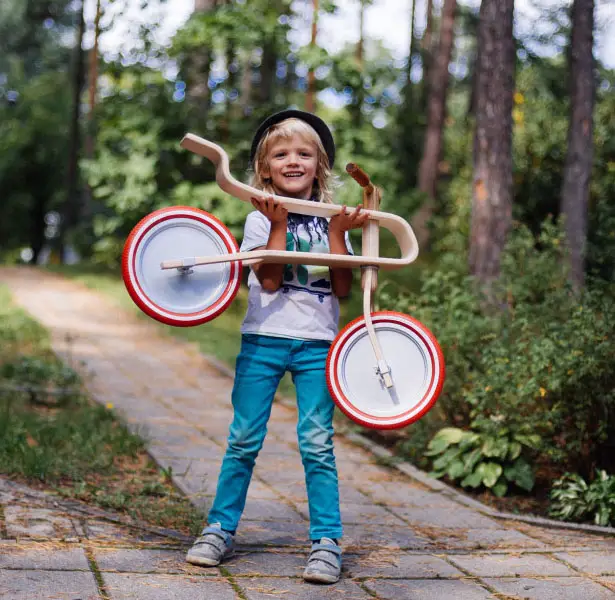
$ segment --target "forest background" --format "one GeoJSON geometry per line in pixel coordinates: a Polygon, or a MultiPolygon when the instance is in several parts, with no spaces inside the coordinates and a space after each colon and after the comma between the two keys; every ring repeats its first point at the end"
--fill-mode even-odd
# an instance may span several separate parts
{"type": "MultiPolygon", "coordinates": [[[[383,209],[408,218],[421,242],[421,256],[413,267],[381,277],[377,303],[380,309],[400,310],[422,320],[437,336],[447,361],[447,379],[441,399],[425,419],[396,434],[375,434],[399,455],[466,489],[545,500],[554,516],[615,524],[615,430],[615,286],[615,57],[596,57],[596,39],[609,39],[611,3],[588,0],[533,5],[535,27],[513,27],[517,15],[513,0],[484,0],[480,3],[430,0],[400,12],[408,32],[408,50],[401,59],[382,40],[367,36],[366,15],[372,0],[355,1],[357,31],[352,41],[328,51],[319,37],[319,20],[340,10],[335,0],[196,0],[191,15],[168,40],[161,33],[164,1],[96,0],[85,7],[77,0],[6,0],[0,8],[0,255],[5,263],[71,262],[75,258],[117,273],[122,247],[132,227],[153,209],[176,204],[196,206],[217,215],[240,240],[248,205],[229,198],[214,183],[211,165],[178,147],[187,130],[220,143],[230,155],[232,174],[245,180],[251,136],[265,115],[292,106],[316,112],[333,127],[337,147],[338,203],[357,205],[361,193],[342,171],[346,162],[357,162],[384,191],[383,209]],[[126,32],[116,51],[100,52],[100,37],[119,28],[126,32]]],[[[358,311],[351,302],[344,316],[350,320],[358,311]]],[[[385,235],[383,252],[396,252],[385,235]]]]}

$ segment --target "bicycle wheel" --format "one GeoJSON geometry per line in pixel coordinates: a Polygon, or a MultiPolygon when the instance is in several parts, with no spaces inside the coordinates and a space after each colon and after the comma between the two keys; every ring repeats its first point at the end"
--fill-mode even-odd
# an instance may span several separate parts
{"type": "Polygon", "coordinates": [[[226,226],[214,216],[202,210],[190,207],[178,206],[156,210],[143,218],[133,229],[128,237],[123,250],[122,267],[123,278],[128,292],[135,303],[149,316],[165,324],[182,327],[198,325],[214,319],[228,307],[238,292],[241,275],[241,261],[235,261],[186,269],[161,270],[160,263],[164,260],[204,255],[220,255],[238,252],[238,244],[226,226]]]}
{"type": "Polygon", "coordinates": [[[360,425],[375,429],[395,429],[404,427],[419,419],[432,408],[443,386],[445,371],[443,354],[435,337],[423,324],[409,316],[398,312],[381,311],[372,313],[373,324],[385,359],[391,370],[394,387],[387,389],[378,374],[377,363],[367,330],[364,317],[356,319],[347,325],[334,340],[329,352],[326,369],[327,381],[332,398],[345,415],[360,425]]]}

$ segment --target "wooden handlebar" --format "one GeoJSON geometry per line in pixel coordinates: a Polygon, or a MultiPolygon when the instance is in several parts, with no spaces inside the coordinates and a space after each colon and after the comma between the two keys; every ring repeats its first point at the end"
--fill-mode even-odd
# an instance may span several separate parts
{"type": "Polygon", "coordinates": [[[348,163],[346,166],[346,170],[347,172],[361,187],[366,188],[370,187],[372,185],[369,177],[359,166],[354,163],[348,163]]]}
{"type": "MultiPolygon", "coordinates": [[[[364,212],[376,227],[382,227],[391,231],[399,245],[401,256],[397,258],[380,257],[376,251],[371,257],[369,252],[362,255],[339,255],[324,253],[262,250],[226,255],[226,258],[196,257],[194,265],[243,260],[254,262],[269,262],[323,265],[339,267],[361,267],[367,265],[373,265],[387,270],[400,268],[413,262],[418,254],[418,246],[414,232],[406,220],[396,215],[366,208],[364,212]]],[[[221,189],[232,196],[249,203],[253,197],[266,199],[270,194],[238,181],[230,173],[228,154],[220,146],[193,134],[187,133],[182,140],[181,146],[190,151],[211,161],[216,169],[216,180],[221,189]]],[[[275,195],[275,199],[290,212],[299,214],[330,218],[340,213],[344,207],[335,204],[310,201],[275,195]]],[[[175,268],[184,265],[168,264],[172,261],[163,261],[162,269],[175,268]]],[[[369,181],[369,177],[364,174],[373,190],[377,189],[369,181]]],[[[369,192],[369,188],[364,188],[364,193],[369,192]]]]}

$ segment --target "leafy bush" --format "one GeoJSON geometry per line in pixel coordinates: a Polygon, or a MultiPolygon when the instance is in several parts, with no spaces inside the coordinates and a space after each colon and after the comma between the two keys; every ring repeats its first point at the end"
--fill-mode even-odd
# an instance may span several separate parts
{"type": "Polygon", "coordinates": [[[73,369],[59,362],[52,362],[39,357],[29,356],[17,356],[11,360],[0,364],[0,378],[10,379],[22,383],[42,385],[47,384],[53,384],[59,387],[67,387],[75,385],[79,382],[79,376],[73,369]]]}
{"type": "Polygon", "coordinates": [[[465,273],[453,270],[447,271],[438,269],[425,274],[419,293],[412,293],[389,281],[380,288],[378,296],[379,307],[412,315],[427,326],[435,335],[442,349],[446,364],[446,378],[443,389],[435,409],[442,422],[462,426],[468,426],[470,407],[461,394],[471,376],[471,372],[478,368],[480,360],[480,350],[491,337],[495,335],[495,322],[491,317],[481,312],[479,299],[472,289],[472,280],[465,273]]]}
{"type": "Polygon", "coordinates": [[[596,478],[589,485],[580,475],[567,473],[562,477],[554,482],[550,497],[552,501],[549,511],[552,516],[561,520],[570,521],[586,521],[592,519],[595,524],[603,526],[615,526],[615,476],[609,475],[603,470],[598,470],[596,478]]]}
{"type": "Polygon", "coordinates": [[[522,454],[522,450],[537,450],[540,444],[540,437],[529,433],[514,433],[505,427],[497,426],[491,434],[466,431],[456,428],[442,428],[429,443],[427,455],[434,458],[432,475],[438,478],[445,476],[465,487],[477,488],[482,485],[498,496],[505,496],[511,484],[530,492],[534,485],[534,475],[531,465],[522,454]]]}
{"type": "MultiPolygon", "coordinates": [[[[462,481],[474,474],[464,485],[478,481],[474,460],[500,464],[502,471],[494,467],[480,467],[484,477],[478,484],[502,494],[506,482],[530,490],[529,477],[523,479],[525,486],[507,477],[503,451],[499,461],[490,456],[468,459],[467,455],[485,444],[485,439],[504,435],[503,445],[512,443],[516,436],[539,435],[541,452],[535,459],[559,473],[567,468],[586,476],[596,467],[609,469],[615,466],[615,454],[609,441],[615,438],[615,343],[615,296],[612,285],[590,279],[583,293],[574,294],[567,282],[565,247],[561,228],[548,219],[536,237],[525,227],[516,225],[502,259],[502,274],[493,292],[495,305],[484,304],[474,283],[454,256],[441,263],[447,267],[436,269],[424,276],[419,294],[404,293],[385,286],[379,297],[381,307],[409,313],[427,325],[439,340],[446,361],[447,379],[441,397],[427,417],[435,424],[434,431],[452,426],[467,430],[470,435],[464,437],[464,449],[457,457],[453,448],[446,458],[435,452],[434,472],[462,481]]],[[[534,455],[531,444],[522,447],[520,457],[529,465],[533,464],[534,455]]]]}

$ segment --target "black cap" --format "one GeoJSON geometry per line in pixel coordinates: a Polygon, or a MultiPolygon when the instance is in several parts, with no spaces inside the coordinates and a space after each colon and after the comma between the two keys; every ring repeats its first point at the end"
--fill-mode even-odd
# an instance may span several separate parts
{"type": "Polygon", "coordinates": [[[315,115],[304,111],[289,109],[277,113],[269,117],[261,123],[253,139],[250,154],[250,164],[253,164],[257,148],[260,141],[263,136],[270,127],[284,120],[292,118],[300,119],[310,125],[317,133],[321,140],[328,158],[330,168],[333,167],[335,159],[335,146],[332,134],[329,128],[324,121],[315,115]]]}

